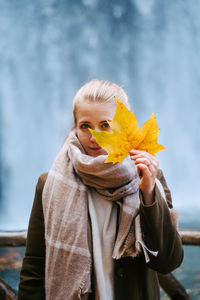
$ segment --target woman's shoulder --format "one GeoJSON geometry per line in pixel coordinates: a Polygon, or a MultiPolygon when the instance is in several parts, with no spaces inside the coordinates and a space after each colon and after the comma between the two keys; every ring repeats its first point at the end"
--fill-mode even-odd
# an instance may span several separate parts
{"type": "Polygon", "coordinates": [[[45,173],[43,173],[39,176],[36,188],[38,191],[42,191],[44,187],[48,174],[47,172],[45,173]]]}
{"type": "Polygon", "coordinates": [[[158,169],[157,174],[157,176],[156,176],[159,180],[163,177],[164,177],[163,173],[161,169],[158,169]]]}
{"type": "Polygon", "coordinates": [[[157,179],[161,182],[162,186],[163,186],[167,201],[169,207],[172,208],[173,208],[172,201],[171,193],[166,181],[166,180],[161,169],[158,169],[157,175],[157,179]]]}

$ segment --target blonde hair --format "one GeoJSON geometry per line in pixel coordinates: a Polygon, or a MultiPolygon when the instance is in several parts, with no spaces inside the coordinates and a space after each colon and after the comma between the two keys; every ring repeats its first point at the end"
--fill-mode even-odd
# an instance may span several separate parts
{"type": "Polygon", "coordinates": [[[129,108],[128,97],[124,90],[119,86],[118,85],[108,81],[100,80],[93,80],[89,82],[88,82],[81,87],[76,94],[73,101],[73,113],[75,125],[76,125],[76,110],[80,102],[86,101],[102,103],[109,103],[114,101],[114,97],[115,97],[121,101],[125,106],[129,108]]]}

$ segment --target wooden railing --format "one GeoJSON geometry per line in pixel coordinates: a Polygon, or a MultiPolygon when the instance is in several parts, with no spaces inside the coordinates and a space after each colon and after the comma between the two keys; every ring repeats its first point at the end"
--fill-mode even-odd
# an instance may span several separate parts
{"type": "MultiPolygon", "coordinates": [[[[163,289],[168,295],[172,300],[192,300],[188,294],[185,289],[174,276],[172,273],[163,275],[159,273],[158,276],[160,284],[163,289]]],[[[0,247],[18,247],[25,246],[27,234],[26,230],[21,231],[0,231],[0,247]]],[[[181,237],[183,245],[200,246],[200,230],[178,230],[181,237]]],[[[16,292],[2,280],[0,278],[0,300],[16,300],[17,298],[16,292]]]]}
{"type": "Polygon", "coordinates": [[[23,230],[19,231],[0,231],[0,247],[16,247],[25,246],[27,234],[27,232],[26,230],[23,230]]]}

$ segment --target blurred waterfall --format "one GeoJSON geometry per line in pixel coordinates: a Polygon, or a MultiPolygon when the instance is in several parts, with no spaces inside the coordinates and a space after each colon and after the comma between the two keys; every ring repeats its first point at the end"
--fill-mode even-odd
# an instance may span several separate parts
{"type": "Polygon", "coordinates": [[[200,121],[200,20],[199,15],[200,1],[172,0],[165,1],[159,0],[113,0],[109,1],[91,0],[74,1],[64,0],[55,1],[51,0],[19,1],[0,0],[0,148],[0,229],[17,229],[26,228],[30,213],[37,179],[40,174],[48,171],[72,123],[72,99],[78,88],[85,82],[93,78],[106,79],[123,86],[127,92],[140,125],[150,117],[153,111],[156,115],[160,129],[159,142],[168,148],[159,153],[160,166],[164,171],[168,183],[172,191],[175,206],[183,212],[187,212],[187,218],[200,211],[199,190],[199,139],[198,128],[200,121]]]}

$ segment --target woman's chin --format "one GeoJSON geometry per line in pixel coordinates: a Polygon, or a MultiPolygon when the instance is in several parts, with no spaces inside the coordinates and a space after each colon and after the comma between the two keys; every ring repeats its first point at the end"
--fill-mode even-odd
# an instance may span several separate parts
{"type": "Polygon", "coordinates": [[[88,154],[89,155],[93,157],[96,157],[100,155],[106,155],[107,154],[105,150],[101,148],[97,147],[99,148],[89,148],[87,152],[88,154]]]}

